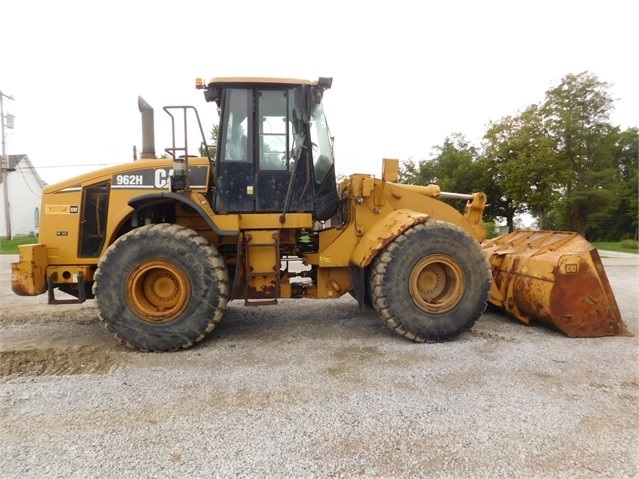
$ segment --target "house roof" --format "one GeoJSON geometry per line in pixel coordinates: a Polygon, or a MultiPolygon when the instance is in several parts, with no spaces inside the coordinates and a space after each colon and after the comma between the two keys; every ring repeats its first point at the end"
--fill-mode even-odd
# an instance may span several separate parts
{"type": "MultiPolygon", "coordinates": [[[[31,174],[36,180],[41,188],[47,185],[42,179],[26,154],[18,154],[16,155],[8,155],[9,165],[9,174],[31,174]]],[[[5,175],[0,175],[0,185],[2,182],[5,175]]],[[[0,162],[2,162],[2,167],[4,167],[4,159],[0,157],[0,162]]]]}

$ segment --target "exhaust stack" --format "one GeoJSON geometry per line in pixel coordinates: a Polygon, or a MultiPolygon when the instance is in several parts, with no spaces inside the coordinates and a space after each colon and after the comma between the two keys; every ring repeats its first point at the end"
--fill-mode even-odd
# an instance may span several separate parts
{"type": "Polygon", "coordinates": [[[155,152],[154,129],[154,109],[140,96],[138,96],[138,106],[142,119],[142,146],[141,159],[153,159],[157,158],[155,152]]]}

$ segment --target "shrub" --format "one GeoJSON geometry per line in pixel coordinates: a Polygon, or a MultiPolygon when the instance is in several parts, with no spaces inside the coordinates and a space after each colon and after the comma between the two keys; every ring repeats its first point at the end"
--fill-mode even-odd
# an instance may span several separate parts
{"type": "Polygon", "coordinates": [[[494,221],[488,221],[483,223],[483,227],[484,227],[487,233],[487,235],[486,239],[491,239],[497,237],[499,233],[497,226],[494,221]]]}

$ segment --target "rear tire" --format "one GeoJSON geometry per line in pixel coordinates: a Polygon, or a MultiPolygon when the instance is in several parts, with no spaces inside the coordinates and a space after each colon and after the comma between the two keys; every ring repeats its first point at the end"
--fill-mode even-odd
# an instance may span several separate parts
{"type": "Polygon", "coordinates": [[[201,340],[212,331],[220,320],[228,302],[228,273],[224,262],[215,247],[193,230],[178,225],[166,224],[155,224],[137,228],[119,238],[108,250],[100,261],[95,275],[94,290],[100,318],[108,330],[127,346],[145,351],[173,351],[188,347],[201,340]]]}
{"type": "Polygon", "coordinates": [[[386,325],[405,338],[418,342],[451,340],[472,326],[486,308],[491,282],[491,273],[489,263],[478,242],[469,234],[458,226],[443,221],[431,220],[407,230],[388,244],[374,260],[370,271],[369,292],[372,304],[386,325]]]}

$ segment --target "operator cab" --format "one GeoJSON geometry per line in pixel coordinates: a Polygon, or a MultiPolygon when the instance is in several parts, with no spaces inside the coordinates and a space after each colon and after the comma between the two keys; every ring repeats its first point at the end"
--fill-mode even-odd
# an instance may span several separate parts
{"type": "Polygon", "coordinates": [[[322,104],[323,91],[331,86],[332,79],[321,78],[318,82],[299,80],[264,78],[215,78],[207,86],[198,85],[205,93],[206,100],[216,102],[220,113],[220,120],[215,167],[215,178],[212,202],[216,213],[311,212],[316,220],[325,220],[336,214],[338,199],[332,143],[322,104]]]}

